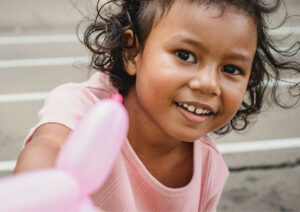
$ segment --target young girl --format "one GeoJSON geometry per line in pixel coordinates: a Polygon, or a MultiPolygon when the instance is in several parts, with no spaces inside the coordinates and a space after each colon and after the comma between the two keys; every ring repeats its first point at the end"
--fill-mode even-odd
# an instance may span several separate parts
{"type": "MultiPolygon", "coordinates": [[[[282,51],[277,49],[268,35],[266,23],[263,17],[278,9],[279,0],[275,2],[275,6],[269,5],[262,0],[163,0],[150,0],[146,1],[134,0],[112,1],[97,5],[98,14],[94,23],[87,28],[83,42],[93,52],[92,63],[93,67],[101,72],[93,75],[89,81],[77,84],[73,83],[60,86],[51,93],[40,113],[40,121],[27,138],[26,145],[18,160],[15,173],[53,166],[57,155],[67,136],[89,107],[100,100],[118,92],[124,96],[124,104],[129,114],[130,124],[127,140],[108,180],[93,196],[96,206],[109,211],[215,211],[225,182],[228,176],[228,170],[219,152],[206,134],[210,132],[224,134],[233,129],[242,131],[248,124],[250,115],[259,113],[269,80],[274,80],[272,93],[276,103],[280,103],[276,95],[277,84],[283,73],[299,74],[300,70],[299,62],[282,62],[273,55],[273,51],[283,56],[291,56],[296,52],[282,51]]],[[[299,98],[299,83],[291,87],[297,92],[294,96],[299,98]]]]}

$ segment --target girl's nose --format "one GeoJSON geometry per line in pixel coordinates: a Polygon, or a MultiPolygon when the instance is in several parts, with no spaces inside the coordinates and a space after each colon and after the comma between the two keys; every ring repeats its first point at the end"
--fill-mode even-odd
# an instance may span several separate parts
{"type": "Polygon", "coordinates": [[[200,70],[195,73],[194,77],[190,80],[189,84],[189,88],[198,90],[204,94],[208,94],[212,95],[219,96],[221,95],[220,80],[219,81],[218,71],[214,68],[205,68],[200,70]]]}

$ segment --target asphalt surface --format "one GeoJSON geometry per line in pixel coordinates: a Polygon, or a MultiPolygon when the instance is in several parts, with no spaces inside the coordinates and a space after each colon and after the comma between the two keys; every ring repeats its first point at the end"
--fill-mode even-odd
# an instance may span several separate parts
{"type": "MultiPolygon", "coordinates": [[[[22,146],[22,142],[29,130],[38,120],[37,113],[43,104],[43,97],[52,89],[61,84],[68,82],[78,82],[89,78],[89,74],[84,60],[89,54],[75,36],[76,25],[83,17],[81,13],[87,14],[93,12],[90,8],[92,1],[66,0],[54,0],[50,1],[42,0],[0,0],[0,7],[0,152],[0,177],[10,175],[12,170],[1,169],[1,162],[16,160],[22,146]],[[64,42],[58,38],[53,39],[57,35],[69,36],[64,42]],[[70,2],[78,5],[77,10],[70,2]],[[32,35],[34,41],[27,41],[32,35]],[[38,41],[39,38],[44,38],[44,41],[38,41]],[[44,36],[52,36],[52,40],[44,36]]],[[[231,170],[231,174],[224,190],[219,206],[217,211],[300,211],[300,147],[287,148],[283,147],[275,150],[253,151],[246,152],[224,153],[223,157],[231,170]]],[[[240,143],[267,140],[275,143],[278,139],[300,138],[300,106],[289,110],[283,110],[277,107],[266,109],[257,119],[256,123],[243,133],[232,133],[220,138],[214,137],[217,144],[240,143]]],[[[293,40],[300,40],[300,18],[291,18],[285,27],[292,31],[298,31],[295,36],[285,43],[286,46],[293,40]]],[[[300,0],[287,0],[287,10],[294,15],[300,15],[300,0]]],[[[273,24],[278,23],[281,12],[270,18],[273,24]]]]}

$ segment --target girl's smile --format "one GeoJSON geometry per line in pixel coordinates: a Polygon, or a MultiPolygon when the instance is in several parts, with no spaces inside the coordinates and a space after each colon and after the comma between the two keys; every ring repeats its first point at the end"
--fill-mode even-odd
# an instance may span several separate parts
{"type": "Polygon", "coordinates": [[[200,123],[206,120],[207,120],[208,117],[214,115],[213,110],[209,105],[205,105],[198,102],[175,102],[175,106],[176,105],[179,112],[188,120],[195,123],[195,124],[200,123]]]}
{"type": "Polygon", "coordinates": [[[126,69],[130,75],[136,75],[136,84],[130,89],[129,94],[125,99],[125,103],[130,115],[129,140],[142,140],[147,142],[172,146],[180,141],[194,141],[202,136],[223,126],[230,121],[239,108],[244,96],[250,75],[253,60],[256,49],[256,26],[251,17],[232,6],[228,6],[224,11],[217,6],[210,6],[195,4],[188,4],[183,1],[177,1],[166,15],[161,18],[153,27],[147,39],[143,50],[138,53],[133,62],[127,63],[126,69]],[[159,140],[153,141],[153,138],[160,138],[159,140]]]}

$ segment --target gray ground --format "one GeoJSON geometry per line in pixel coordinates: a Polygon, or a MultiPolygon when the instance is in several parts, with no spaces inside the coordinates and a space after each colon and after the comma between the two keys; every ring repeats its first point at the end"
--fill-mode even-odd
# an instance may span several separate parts
{"type": "MultiPolygon", "coordinates": [[[[218,211],[300,211],[300,168],[299,164],[300,154],[300,148],[229,154],[224,154],[224,158],[232,171],[219,205],[218,211]]],[[[69,0],[22,0],[0,0],[0,38],[17,36],[34,35],[75,34],[75,26],[82,17],[79,12],[72,7],[69,0]]],[[[60,84],[71,81],[81,81],[88,78],[88,73],[83,64],[77,63],[72,65],[39,66],[0,68],[0,98],[7,94],[38,92],[47,92],[60,84]]],[[[20,101],[0,102],[0,162],[16,159],[22,145],[22,141],[30,128],[37,122],[37,112],[43,103],[42,99],[41,100],[20,101]]],[[[232,134],[216,140],[217,143],[243,142],[296,137],[300,139],[300,129],[299,125],[300,113],[300,107],[285,111],[274,107],[263,113],[254,126],[245,133],[241,134],[232,134]]],[[[0,44],[0,63],[6,60],[84,56],[88,55],[79,42],[67,42],[63,43],[15,44],[0,44]]],[[[300,0],[287,0],[287,8],[293,14],[300,14],[300,0]]],[[[88,8],[88,1],[73,0],[74,3],[78,4],[84,13],[91,12],[88,8]]],[[[293,26],[299,26],[300,20],[294,19],[287,24],[293,26]]],[[[0,171],[0,176],[10,175],[11,171],[0,171]]],[[[271,18],[273,22],[278,22],[278,15],[271,18]]]]}

